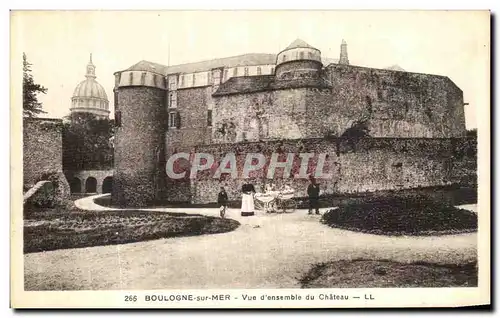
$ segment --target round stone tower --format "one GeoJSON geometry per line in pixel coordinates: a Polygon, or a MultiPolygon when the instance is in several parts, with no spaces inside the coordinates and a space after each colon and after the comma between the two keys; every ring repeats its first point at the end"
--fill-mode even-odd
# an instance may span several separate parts
{"type": "Polygon", "coordinates": [[[140,68],[136,66],[132,69],[115,73],[115,122],[117,127],[114,142],[114,175],[112,195],[112,202],[122,207],[142,207],[164,198],[166,177],[165,168],[166,92],[165,76],[157,71],[153,65],[142,63],[140,68]]]}
{"type": "Polygon", "coordinates": [[[321,59],[321,52],[305,42],[299,39],[297,39],[277,55],[275,74],[277,80],[289,80],[305,78],[313,78],[319,76],[321,70],[323,65],[321,59]]]}

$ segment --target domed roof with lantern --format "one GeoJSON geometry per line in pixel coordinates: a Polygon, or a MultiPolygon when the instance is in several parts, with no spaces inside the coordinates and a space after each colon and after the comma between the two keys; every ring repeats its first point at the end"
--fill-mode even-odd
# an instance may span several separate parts
{"type": "Polygon", "coordinates": [[[95,68],[96,68],[92,61],[92,55],[91,53],[89,62],[87,65],[85,80],[81,82],[76,86],[71,99],[72,103],[70,109],[71,113],[92,113],[98,118],[108,118],[110,113],[109,108],[109,101],[107,95],[103,86],[96,81],[95,68]]]}

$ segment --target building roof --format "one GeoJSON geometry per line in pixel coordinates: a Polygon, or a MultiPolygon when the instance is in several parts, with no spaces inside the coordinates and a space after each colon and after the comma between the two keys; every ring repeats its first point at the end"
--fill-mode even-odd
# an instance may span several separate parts
{"type": "Polygon", "coordinates": [[[206,71],[216,68],[223,67],[230,68],[240,66],[248,66],[270,64],[276,64],[276,54],[256,53],[247,54],[223,58],[202,61],[171,66],[167,66],[143,60],[127,69],[127,71],[147,71],[154,72],[166,75],[166,74],[183,73],[192,73],[206,71]]]}
{"type": "MultiPolygon", "coordinates": [[[[126,71],[147,71],[162,74],[162,75],[178,73],[190,73],[206,71],[216,68],[222,67],[229,68],[240,66],[272,65],[276,64],[276,54],[258,53],[249,53],[249,54],[203,61],[199,62],[190,63],[171,66],[167,66],[160,64],[144,60],[137,63],[125,70],[126,71]]],[[[338,59],[323,58],[323,64],[326,65],[333,63],[338,63],[338,59]]]]}
{"type": "Polygon", "coordinates": [[[235,94],[250,93],[264,91],[284,89],[303,88],[307,87],[316,88],[328,88],[332,87],[322,78],[315,78],[287,80],[275,80],[274,75],[262,75],[256,76],[233,77],[219,86],[218,90],[212,96],[219,96],[235,94]]]}
{"type": "Polygon", "coordinates": [[[393,66],[387,67],[384,69],[396,71],[401,71],[405,72],[405,70],[398,65],[391,65],[393,66]]]}
{"type": "Polygon", "coordinates": [[[166,74],[167,68],[165,65],[163,65],[156,63],[144,60],[141,61],[126,69],[126,71],[145,71],[157,73],[162,74],[166,74]]]}
{"type": "Polygon", "coordinates": [[[284,49],[287,50],[297,48],[308,48],[317,49],[315,48],[304,41],[300,39],[297,39],[294,41],[287,47],[284,49]]]}

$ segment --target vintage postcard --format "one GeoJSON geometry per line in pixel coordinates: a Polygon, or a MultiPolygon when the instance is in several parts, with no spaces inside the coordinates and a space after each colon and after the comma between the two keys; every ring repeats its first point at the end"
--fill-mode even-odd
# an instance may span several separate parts
{"type": "Polygon", "coordinates": [[[329,11],[11,11],[11,308],[295,308],[452,307],[490,304],[490,11],[329,11]]]}

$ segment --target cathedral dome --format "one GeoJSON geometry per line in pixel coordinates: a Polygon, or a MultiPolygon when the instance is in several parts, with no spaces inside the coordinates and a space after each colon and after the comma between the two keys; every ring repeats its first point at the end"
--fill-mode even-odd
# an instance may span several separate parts
{"type": "Polygon", "coordinates": [[[108,100],[107,95],[102,85],[101,85],[94,79],[89,78],[79,83],[75,89],[73,93],[73,97],[96,98],[94,99],[108,100]]]}
{"type": "Polygon", "coordinates": [[[92,62],[92,56],[91,54],[89,63],[87,66],[86,79],[78,84],[73,92],[72,101],[72,105],[70,109],[72,113],[91,113],[95,115],[99,118],[108,118],[109,114],[109,102],[105,91],[102,85],[99,84],[96,80],[95,71],[95,67],[92,62]]]}

